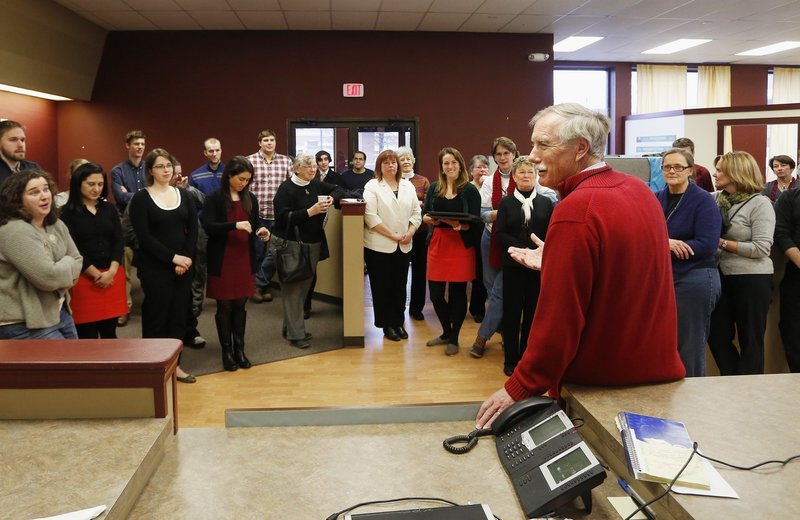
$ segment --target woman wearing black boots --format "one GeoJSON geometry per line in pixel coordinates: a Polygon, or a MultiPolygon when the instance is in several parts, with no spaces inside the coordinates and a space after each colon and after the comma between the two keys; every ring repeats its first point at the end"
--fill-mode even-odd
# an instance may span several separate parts
{"type": "Polygon", "coordinates": [[[265,241],[269,240],[270,234],[267,228],[260,226],[257,200],[249,191],[249,184],[253,175],[253,166],[246,157],[236,156],[227,163],[220,182],[220,188],[208,195],[205,201],[202,217],[203,227],[208,235],[207,254],[207,296],[217,300],[216,325],[222,352],[223,368],[228,371],[251,368],[251,364],[244,353],[244,342],[246,319],[245,305],[248,297],[254,293],[256,264],[255,245],[255,236],[265,241]],[[244,265],[249,265],[250,269],[242,269],[244,265]]]}

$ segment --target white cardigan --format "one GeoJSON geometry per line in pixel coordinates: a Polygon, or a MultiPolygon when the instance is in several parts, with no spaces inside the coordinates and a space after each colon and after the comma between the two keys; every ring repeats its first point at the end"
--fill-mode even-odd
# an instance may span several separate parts
{"type": "Polygon", "coordinates": [[[421,211],[414,185],[406,179],[401,179],[398,185],[398,195],[396,196],[390,187],[384,180],[372,179],[365,186],[363,196],[366,203],[364,218],[365,225],[364,234],[364,247],[382,253],[391,253],[397,250],[398,245],[405,254],[412,249],[412,243],[402,244],[389,238],[372,229],[382,223],[393,231],[403,234],[407,231],[409,223],[418,228],[421,223],[421,211]]]}

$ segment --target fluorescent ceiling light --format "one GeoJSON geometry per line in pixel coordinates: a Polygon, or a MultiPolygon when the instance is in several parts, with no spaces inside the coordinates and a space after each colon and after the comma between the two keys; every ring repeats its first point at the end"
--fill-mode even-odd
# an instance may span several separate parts
{"type": "Polygon", "coordinates": [[[779,43],[750,50],[735,54],[741,56],[762,56],[800,47],[800,41],[784,41],[779,43]]]}
{"type": "Polygon", "coordinates": [[[552,49],[557,52],[572,52],[594,43],[605,38],[603,37],[581,36],[572,36],[555,44],[552,49]]]}
{"type": "Polygon", "coordinates": [[[647,50],[642,52],[642,54],[671,54],[710,42],[712,39],[679,39],[672,42],[647,50]]]}
{"type": "Polygon", "coordinates": [[[71,98],[64,97],[52,94],[7,85],[3,84],[0,84],[0,90],[9,92],[41,98],[56,101],[72,101],[71,98]]]}

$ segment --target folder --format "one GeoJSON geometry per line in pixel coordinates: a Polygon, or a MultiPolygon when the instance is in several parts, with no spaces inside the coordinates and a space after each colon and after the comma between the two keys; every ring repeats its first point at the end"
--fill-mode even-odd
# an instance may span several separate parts
{"type": "MultiPolygon", "coordinates": [[[[675,477],[689,458],[693,450],[693,443],[683,423],[671,420],[622,411],[617,417],[621,429],[622,443],[625,450],[629,471],[635,479],[669,484],[675,477]]],[[[710,477],[701,462],[699,456],[695,454],[690,463],[677,479],[676,484],[701,489],[710,489],[710,477]]]]}

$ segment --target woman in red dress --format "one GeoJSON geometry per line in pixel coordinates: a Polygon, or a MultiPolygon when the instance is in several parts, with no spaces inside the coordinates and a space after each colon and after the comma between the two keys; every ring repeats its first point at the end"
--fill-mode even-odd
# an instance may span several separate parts
{"type": "Polygon", "coordinates": [[[207,254],[207,297],[217,300],[216,327],[222,351],[223,368],[228,371],[250,368],[251,364],[244,352],[244,340],[246,320],[245,303],[255,289],[255,274],[256,268],[255,237],[265,241],[269,240],[270,234],[266,227],[260,226],[257,199],[248,189],[254,171],[249,159],[237,155],[227,163],[220,181],[220,188],[208,195],[205,201],[202,216],[203,227],[208,235],[207,254]]]}
{"type": "Polygon", "coordinates": [[[95,163],[86,163],[77,168],[72,174],[68,199],[61,216],[83,257],[82,273],[74,287],[70,290],[71,300],[70,304],[79,339],[116,338],[117,318],[127,312],[125,293],[125,272],[119,268],[122,261],[124,241],[119,216],[114,206],[107,201],[108,185],[102,167],[95,163]]]}
{"type": "Polygon", "coordinates": [[[477,226],[464,219],[434,218],[428,213],[435,212],[449,212],[474,216],[478,222],[480,213],[480,195],[476,187],[469,182],[465,162],[460,152],[454,148],[445,147],[438,153],[439,179],[431,185],[425,198],[423,222],[431,227],[427,261],[427,273],[430,297],[443,330],[441,335],[428,341],[427,346],[447,345],[444,353],[451,357],[459,352],[458,337],[467,311],[466,284],[475,278],[475,251],[483,226],[477,226]]]}

